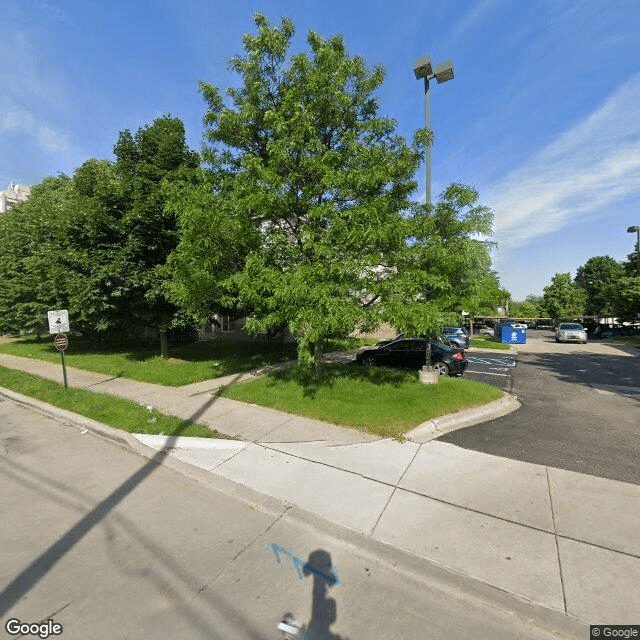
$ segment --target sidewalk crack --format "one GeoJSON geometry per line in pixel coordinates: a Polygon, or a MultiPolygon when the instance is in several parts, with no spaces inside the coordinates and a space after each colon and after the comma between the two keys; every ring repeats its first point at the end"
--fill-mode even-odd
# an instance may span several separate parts
{"type": "Polygon", "coordinates": [[[376,521],[373,527],[368,535],[372,537],[383,515],[387,509],[392,499],[399,487],[399,485],[410,467],[413,463],[423,445],[421,442],[416,450],[416,451],[410,462],[407,465],[401,476],[398,480],[393,489],[390,496],[381,512],[376,521]]]}
{"type": "Polygon", "coordinates": [[[558,534],[556,528],[553,500],[549,475],[549,468],[545,467],[546,476],[549,495],[551,512],[553,532],[555,542],[558,561],[559,574],[561,586],[564,612],[567,613],[567,607],[564,582],[558,540],[558,534]]]}
{"type": "Polygon", "coordinates": [[[236,553],[222,569],[217,574],[194,593],[191,597],[192,600],[196,598],[205,590],[215,582],[246,550],[262,537],[269,533],[269,532],[278,522],[284,518],[287,513],[292,507],[291,505],[287,505],[282,513],[273,520],[263,531],[258,534],[236,553]]]}

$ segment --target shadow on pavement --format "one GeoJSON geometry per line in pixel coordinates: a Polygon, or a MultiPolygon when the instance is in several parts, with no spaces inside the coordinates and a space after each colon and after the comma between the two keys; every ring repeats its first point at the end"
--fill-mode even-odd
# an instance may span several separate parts
{"type": "MultiPolygon", "coordinates": [[[[118,505],[156,470],[162,461],[176,445],[176,439],[192,422],[197,420],[217,399],[213,396],[179,426],[175,434],[168,438],[165,446],[152,457],[136,472],[97,505],[27,567],[0,592],[0,617],[4,616],[13,606],[29,593],[66,554],[90,531],[105,520],[118,505]]],[[[152,548],[168,569],[187,584],[194,584],[193,579],[186,575],[173,558],[136,528],[127,519],[117,514],[113,514],[120,523],[126,523],[125,527],[147,547],[152,548]]],[[[216,599],[211,605],[223,610],[227,619],[232,620],[246,632],[246,637],[256,640],[265,640],[263,636],[249,626],[245,619],[230,606],[216,599]]],[[[72,505],[76,509],[83,512],[89,499],[76,490],[72,490],[50,478],[42,478],[46,487],[52,487],[57,485],[57,489],[80,499],[81,504],[72,505]]],[[[200,631],[205,631],[209,637],[219,637],[214,629],[209,627],[191,607],[188,616],[192,625],[200,631]]],[[[31,471],[12,461],[10,462],[23,485],[31,484],[36,490],[42,490],[29,477],[38,475],[31,471]]],[[[167,585],[159,574],[155,585],[166,593],[167,585]]],[[[46,490],[58,501],[60,497],[50,490],[46,490]]],[[[188,603],[182,602],[184,608],[190,608],[188,603]]],[[[105,523],[109,531],[110,525],[105,523]]],[[[6,468],[2,471],[7,474],[6,468]]]]}
{"type": "MultiPolygon", "coordinates": [[[[283,633],[284,640],[348,640],[348,638],[332,633],[330,627],[337,621],[337,607],[335,599],[328,597],[328,590],[339,583],[337,569],[333,566],[330,553],[322,549],[311,552],[306,563],[296,556],[292,556],[293,561],[300,578],[313,576],[312,600],[312,612],[308,625],[298,626],[292,614],[286,613],[282,622],[278,627],[283,633]]],[[[278,545],[271,545],[277,558],[280,563],[280,552],[290,555],[288,551],[278,545]]]]}
{"type": "Polygon", "coordinates": [[[640,405],[640,361],[627,356],[601,355],[593,353],[578,353],[574,352],[565,354],[558,353],[528,354],[528,364],[543,368],[558,380],[562,382],[595,388],[615,387],[615,393],[625,397],[640,405]]]}

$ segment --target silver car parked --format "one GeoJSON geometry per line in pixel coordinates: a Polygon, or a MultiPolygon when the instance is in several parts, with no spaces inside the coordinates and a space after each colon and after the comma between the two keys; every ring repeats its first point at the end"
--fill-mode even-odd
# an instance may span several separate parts
{"type": "Polygon", "coordinates": [[[577,342],[585,344],[587,343],[587,333],[580,323],[560,323],[555,334],[556,342],[577,342]]]}

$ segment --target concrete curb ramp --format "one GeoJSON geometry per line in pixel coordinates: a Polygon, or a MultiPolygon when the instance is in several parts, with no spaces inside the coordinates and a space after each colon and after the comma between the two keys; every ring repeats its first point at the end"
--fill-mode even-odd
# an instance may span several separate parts
{"type": "Polygon", "coordinates": [[[505,393],[504,397],[480,407],[464,410],[438,418],[426,421],[405,435],[408,440],[419,443],[425,443],[446,433],[506,415],[518,409],[521,404],[514,396],[505,393]]]}

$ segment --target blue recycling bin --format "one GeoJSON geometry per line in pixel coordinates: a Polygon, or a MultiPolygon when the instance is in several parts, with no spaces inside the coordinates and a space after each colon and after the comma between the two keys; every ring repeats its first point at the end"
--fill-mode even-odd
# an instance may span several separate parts
{"type": "Polygon", "coordinates": [[[510,326],[498,325],[499,331],[498,335],[500,336],[502,343],[511,344],[526,344],[526,336],[527,328],[518,328],[510,326]]]}

